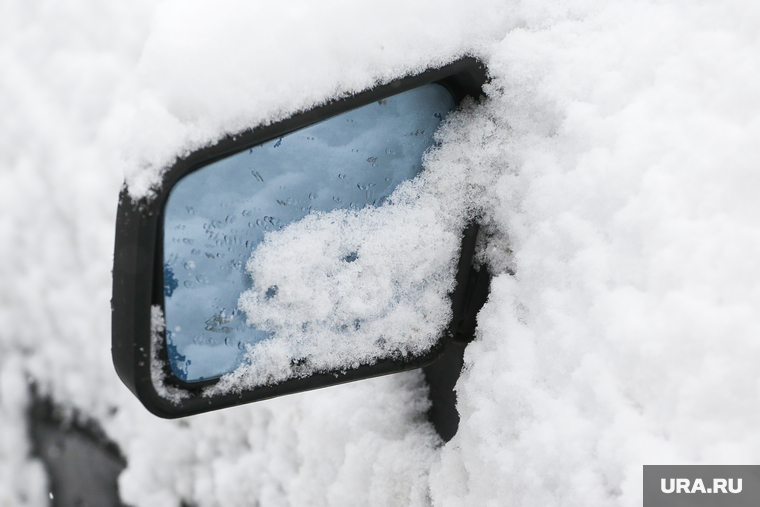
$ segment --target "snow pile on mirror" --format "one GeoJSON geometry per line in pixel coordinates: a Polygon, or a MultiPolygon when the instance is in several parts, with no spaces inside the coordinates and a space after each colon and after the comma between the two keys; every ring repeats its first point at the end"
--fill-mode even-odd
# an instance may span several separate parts
{"type": "Polygon", "coordinates": [[[220,390],[249,388],[319,371],[351,369],[384,358],[418,356],[427,351],[437,342],[451,317],[451,305],[448,295],[453,289],[457,256],[461,239],[461,219],[446,212],[439,201],[422,192],[422,178],[400,186],[383,206],[351,210],[341,209],[326,213],[315,213],[278,231],[269,232],[246,264],[254,285],[241,296],[239,306],[247,314],[247,323],[272,334],[271,338],[249,346],[244,365],[221,379],[220,390]]]}

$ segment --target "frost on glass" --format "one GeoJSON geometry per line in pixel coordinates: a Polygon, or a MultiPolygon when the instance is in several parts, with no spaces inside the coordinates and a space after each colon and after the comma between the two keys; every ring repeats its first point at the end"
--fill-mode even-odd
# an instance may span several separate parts
{"type": "Polygon", "coordinates": [[[245,383],[257,385],[308,372],[366,364],[383,357],[421,353],[432,345],[448,317],[447,292],[452,288],[451,264],[459,240],[436,216],[435,208],[421,205],[417,185],[406,182],[420,173],[423,153],[433,144],[433,133],[455,103],[449,93],[440,85],[427,85],[340,115],[214,163],[184,177],[172,190],[165,207],[164,236],[164,293],[168,361],[175,375],[188,383],[231,373],[245,383]]]}

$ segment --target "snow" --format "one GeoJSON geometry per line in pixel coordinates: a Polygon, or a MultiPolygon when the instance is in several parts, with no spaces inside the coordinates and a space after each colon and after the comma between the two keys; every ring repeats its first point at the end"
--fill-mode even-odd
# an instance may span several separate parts
{"type": "Polygon", "coordinates": [[[305,358],[308,363],[298,370],[299,377],[315,371],[340,370],[374,362],[389,356],[418,356],[428,351],[438,340],[451,318],[449,294],[453,288],[462,224],[461,213],[446,209],[428,195],[420,195],[422,182],[416,179],[413,184],[403,185],[394,192],[389,203],[378,208],[368,207],[358,211],[339,209],[328,213],[312,214],[280,231],[271,232],[253,252],[247,266],[255,285],[241,295],[239,307],[246,312],[248,324],[273,334],[272,338],[249,347],[246,362],[231,375],[223,377],[219,385],[222,390],[248,388],[286,379],[291,375],[292,358],[305,358]],[[276,296],[266,297],[269,287],[277,287],[276,296]],[[352,263],[342,259],[352,252],[357,252],[352,263]]]}
{"type": "Polygon", "coordinates": [[[46,483],[40,462],[29,457],[24,425],[27,377],[60,404],[98,420],[128,459],[119,483],[124,501],[134,506],[179,505],[182,500],[200,505],[641,505],[642,464],[750,464],[758,461],[760,326],[760,206],[758,202],[760,147],[760,8],[751,2],[691,3],[677,1],[455,2],[282,2],[267,5],[236,1],[31,3],[12,0],[0,6],[0,346],[0,505],[45,505],[46,483]],[[492,77],[484,104],[467,106],[441,131],[441,149],[428,157],[425,184],[435,201],[483,218],[488,237],[479,255],[495,274],[490,298],[478,318],[477,340],[466,348],[466,367],[458,384],[460,428],[453,440],[443,445],[425,420],[425,387],[419,372],[395,375],[174,421],[159,420],[145,411],[115,376],[110,359],[110,278],[115,210],[119,187],[125,176],[134,195],[147,195],[162,169],[177,156],[234,132],[467,53],[483,58],[492,77]]]}
{"type": "Polygon", "coordinates": [[[151,361],[150,365],[151,375],[151,381],[157,394],[175,404],[179,404],[183,398],[188,396],[187,392],[170,385],[167,386],[165,368],[166,362],[159,358],[159,353],[160,347],[163,342],[162,337],[166,327],[165,319],[161,307],[154,304],[151,308],[151,361]]]}

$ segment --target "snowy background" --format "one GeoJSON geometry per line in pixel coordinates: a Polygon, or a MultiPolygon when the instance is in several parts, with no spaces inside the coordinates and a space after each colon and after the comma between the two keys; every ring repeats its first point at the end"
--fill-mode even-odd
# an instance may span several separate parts
{"type": "Polygon", "coordinates": [[[129,462],[119,481],[123,501],[135,506],[178,506],[182,500],[202,506],[641,505],[642,464],[750,464],[760,459],[760,129],[760,3],[748,1],[452,1],[408,0],[248,2],[240,0],[31,1],[5,0],[0,5],[0,506],[46,505],[48,483],[40,461],[30,458],[25,417],[30,380],[59,404],[98,421],[129,462]],[[443,146],[426,167],[431,180],[464,209],[483,214],[490,240],[480,255],[496,276],[457,388],[462,419],[458,435],[444,446],[426,419],[426,387],[417,371],[174,421],[159,420],[147,412],[117,379],[110,360],[110,293],[115,211],[120,184],[126,177],[135,192],[144,192],[176,155],[247,127],[277,119],[304,108],[468,53],[486,61],[492,78],[486,102],[462,111],[442,133],[443,146]]]}

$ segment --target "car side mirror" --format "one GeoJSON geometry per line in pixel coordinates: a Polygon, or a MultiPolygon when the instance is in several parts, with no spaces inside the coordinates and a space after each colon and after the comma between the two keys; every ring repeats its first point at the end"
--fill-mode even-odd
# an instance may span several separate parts
{"type": "Polygon", "coordinates": [[[472,335],[476,310],[482,305],[483,278],[471,267],[478,227],[472,224],[456,235],[437,226],[434,212],[409,202],[410,182],[422,169],[423,153],[435,143],[433,134],[448,113],[466,97],[479,98],[485,78],[484,66],[470,57],[302,112],[280,122],[246,131],[177,160],[164,174],[161,187],[151,196],[134,201],[125,187],[121,193],[117,217],[112,300],[112,355],[119,377],[151,412],[164,418],[180,417],[292,393],[427,366],[443,355],[457,336],[472,335]],[[455,266],[446,255],[432,254],[441,245],[460,257],[455,266]],[[441,243],[420,248],[427,241],[441,243]]]}

